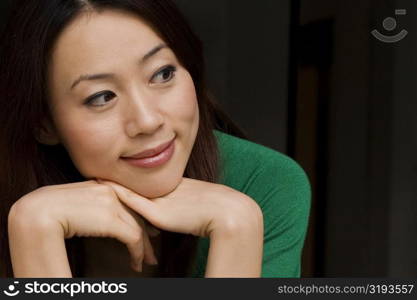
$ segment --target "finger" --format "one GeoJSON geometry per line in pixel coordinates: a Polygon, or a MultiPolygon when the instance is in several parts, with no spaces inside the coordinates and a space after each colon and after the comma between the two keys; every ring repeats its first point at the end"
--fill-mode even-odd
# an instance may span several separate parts
{"type": "Polygon", "coordinates": [[[132,261],[132,265],[136,271],[141,271],[142,262],[144,258],[144,246],[142,230],[140,227],[134,228],[128,224],[120,218],[117,218],[112,224],[110,236],[117,239],[126,245],[131,256],[132,261]]]}
{"type": "Polygon", "coordinates": [[[157,212],[156,211],[157,208],[153,202],[116,183],[108,181],[100,180],[99,182],[106,185],[110,186],[115,192],[118,196],[121,201],[137,213],[142,216],[150,222],[153,223],[156,221],[157,212]]]}
{"type": "Polygon", "coordinates": [[[126,220],[129,224],[134,225],[138,224],[145,229],[146,227],[145,222],[146,224],[146,220],[143,217],[136,213],[136,212],[126,205],[124,203],[120,202],[120,204],[122,207],[121,212],[123,212],[124,213],[120,215],[123,216],[127,215],[126,220]]]}
{"type": "Polygon", "coordinates": [[[121,204],[132,217],[143,227],[148,234],[149,236],[154,237],[158,236],[160,234],[160,230],[159,230],[154,226],[147,220],[133,210],[129,207],[123,203],[121,203],[121,204]]]}
{"type": "Polygon", "coordinates": [[[158,263],[153,247],[151,243],[147,232],[145,230],[143,235],[144,245],[144,262],[145,262],[150,265],[155,265],[158,263]]]}
{"type": "Polygon", "coordinates": [[[147,263],[148,264],[153,265],[157,264],[157,259],[152,245],[149,239],[148,233],[147,232],[145,223],[142,218],[138,215],[135,217],[133,216],[128,212],[122,210],[119,214],[120,218],[132,227],[135,228],[140,226],[142,229],[142,237],[144,245],[144,256],[143,261],[147,263]]]}

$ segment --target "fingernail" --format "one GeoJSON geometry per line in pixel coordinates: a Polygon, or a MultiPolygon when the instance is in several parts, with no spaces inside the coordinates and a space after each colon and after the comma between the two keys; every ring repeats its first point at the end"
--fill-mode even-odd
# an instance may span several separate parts
{"type": "Polygon", "coordinates": [[[151,262],[151,265],[157,265],[158,263],[157,259],[154,257],[151,262]]]}
{"type": "Polygon", "coordinates": [[[132,266],[135,271],[140,272],[142,271],[142,263],[140,262],[132,262],[132,266]]]}

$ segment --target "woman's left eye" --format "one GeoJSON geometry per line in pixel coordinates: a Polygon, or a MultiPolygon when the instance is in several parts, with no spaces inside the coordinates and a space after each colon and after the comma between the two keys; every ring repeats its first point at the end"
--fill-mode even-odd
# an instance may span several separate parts
{"type": "Polygon", "coordinates": [[[177,68],[171,65],[165,67],[156,73],[155,73],[151,79],[152,83],[165,83],[171,80],[175,75],[176,69],[177,68]]]}

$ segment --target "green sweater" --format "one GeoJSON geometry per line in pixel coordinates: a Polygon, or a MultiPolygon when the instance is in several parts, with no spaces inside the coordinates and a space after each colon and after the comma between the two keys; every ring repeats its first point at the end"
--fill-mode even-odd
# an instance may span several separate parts
{"type": "MultiPolygon", "coordinates": [[[[262,210],[264,219],[264,247],[261,277],[300,277],[301,261],[301,255],[307,229],[311,197],[310,187],[307,176],[299,165],[290,158],[270,148],[214,130],[219,145],[222,174],[219,183],[226,185],[247,195],[257,202],[262,210]]],[[[199,241],[196,261],[190,277],[204,277],[205,270],[210,242],[208,238],[200,238],[199,241]]]]}

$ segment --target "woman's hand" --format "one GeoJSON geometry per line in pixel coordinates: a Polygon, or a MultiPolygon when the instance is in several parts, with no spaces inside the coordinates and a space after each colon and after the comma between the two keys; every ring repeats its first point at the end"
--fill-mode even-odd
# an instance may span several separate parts
{"type": "Polygon", "coordinates": [[[141,215],[156,227],[169,231],[210,238],[210,247],[207,260],[205,277],[260,277],[261,273],[263,253],[263,217],[262,210],[255,201],[248,196],[227,186],[187,178],[183,178],[175,190],[161,197],[147,200],[128,189],[114,182],[104,181],[102,183],[112,187],[121,201],[141,215]]]}
{"type": "Polygon", "coordinates": [[[227,231],[231,232],[247,220],[252,220],[253,216],[257,217],[262,214],[261,210],[254,200],[242,193],[226,186],[183,177],[178,186],[170,193],[161,197],[151,199],[147,199],[128,189],[114,182],[101,180],[99,182],[112,188],[119,198],[124,203],[147,220],[156,227],[167,231],[176,232],[204,237],[209,237],[216,231],[227,231]]]}
{"type": "MultiPolygon", "coordinates": [[[[89,181],[58,185],[46,186],[38,189],[24,196],[15,203],[9,213],[9,233],[9,239],[11,243],[11,251],[17,254],[12,258],[13,268],[24,269],[25,265],[19,264],[20,258],[18,254],[25,250],[20,248],[18,243],[24,243],[25,236],[32,235],[34,231],[44,230],[46,236],[52,227],[59,229],[62,234],[62,238],[70,238],[75,236],[86,237],[108,237],[117,239],[126,245],[132,258],[132,268],[140,272],[143,261],[149,264],[156,264],[156,259],[147,231],[155,233],[155,229],[147,228],[143,219],[132,210],[121,202],[113,190],[108,186],[93,180],[89,181]]],[[[141,197],[142,202],[150,200],[141,197]]],[[[32,251],[37,248],[34,244],[32,251]]]]}

